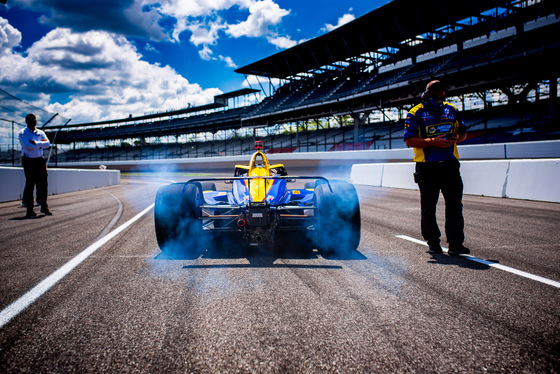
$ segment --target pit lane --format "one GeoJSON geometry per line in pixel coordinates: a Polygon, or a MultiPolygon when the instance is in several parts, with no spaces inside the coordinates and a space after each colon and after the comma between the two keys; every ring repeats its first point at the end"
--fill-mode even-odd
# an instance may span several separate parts
{"type": "MultiPolygon", "coordinates": [[[[286,250],[279,253],[256,250],[249,253],[232,248],[212,249],[195,258],[168,258],[157,249],[153,227],[153,210],[148,211],[98,249],[0,329],[0,368],[5,372],[131,371],[262,372],[306,372],[485,371],[559,371],[558,349],[560,325],[558,288],[462,258],[427,255],[425,246],[395,236],[402,235],[420,239],[418,196],[416,191],[358,187],[362,212],[362,240],[357,252],[329,255],[317,251],[303,255],[286,250]]],[[[151,205],[161,180],[138,177],[124,177],[120,186],[53,196],[49,201],[55,216],[23,221],[24,210],[16,202],[0,204],[2,248],[0,306],[2,310],[99,240],[100,235],[112,224],[112,233],[151,205]]],[[[464,196],[467,243],[473,256],[559,282],[559,204],[464,196]]]]}

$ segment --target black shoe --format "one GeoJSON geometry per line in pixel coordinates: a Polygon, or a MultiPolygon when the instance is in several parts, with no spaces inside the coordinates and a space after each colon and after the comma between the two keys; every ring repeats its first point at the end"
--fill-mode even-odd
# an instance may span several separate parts
{"type": "Polygon", "coordinates": [[[34,211],[33,209],[28,209],[27,211],[26,218],[30,218],[37,217],[37,215],[34,211]]]}
{"type": "Polygon", "coordinates": [[[448,254],[453,256],[457,256],[467,254],[471,253],[470,252],[470,250],[462,245],[452,246],[451,245],[448,251],[448,254]]]}
{"type": "Polygon", "coordinates": [[[439,245],[441,244],[432,244],[434,245],[429,245],[429,248],[428,253],[433,254],[442,254],[443,252],[442,247],[439,245]]]}
{"type": "Polygon", "coordinates": [[[48,216],[52,216],[52,213],[47,209],[49,208],[41,208],[40,212],[45,215],[48,216]]]}

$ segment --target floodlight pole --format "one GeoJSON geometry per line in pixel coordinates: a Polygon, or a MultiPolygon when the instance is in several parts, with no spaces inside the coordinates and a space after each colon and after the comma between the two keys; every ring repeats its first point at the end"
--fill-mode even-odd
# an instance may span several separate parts
{"type": "MultiPolygon", "coordinates": [[[[48,166],[52,153],[52,149],[56,146],[55,143],[56,137],[60,130],[66,126],[71,120],[70,118],[61,128],[59,128],[53,137],[53,140],[51,146],[51,150],[49,151],[49,155],[47,159],[46,165],[48,166]]],[[[58,159],[56,156],[56,160],[55,167],[59,166],[58,165],[58,159]]],[[[49,121],[50,123],[50,120],[42,127],[44,128],[49,121]]],[[[54,116],[50,119],[52,120],[54,117],[54,116]]],[[[57,112],[57,114],[55,116],[59,114],[57,112]]]]}
{"type": "MultiPolygon", "coordinates": [[[[41,128],[43,130],[55,117],[59,115],[57,112],[55,115],[50,118],[47,122],[45,122],[41,128]]],[[[52,153],[52,146],[50,152],[49,150],[49,154],[46,164],[47,168],[48,166],[48,165],[51,153],[52,153]]],[[[53,140],[53,146],[54,144],[54,138],[53,140]]],[[[56,134],[55,132],[55,136],[56,138],[56,134]]]]}
{"type": "Polygon", "coordinates": [[[15,164],[15,151],[14,146],[15,148],[14,139],[14,122],[13,120],[11,121],[12,125],[12,165],[14,168],[15,164]]]}
{"type": "Polygon", "coordinates": [[[51,122],[56,116],[60,115],[57,113],[49,119],[42,127],[41,129],[44,129],[50,121],[51,122]]]}

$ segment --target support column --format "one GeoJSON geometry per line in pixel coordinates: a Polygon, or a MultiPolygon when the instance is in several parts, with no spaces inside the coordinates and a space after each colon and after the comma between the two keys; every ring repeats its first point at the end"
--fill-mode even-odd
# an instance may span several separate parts
{"type": "Polygon", "coordinates": [[[299,136],[299,122],[296,122],[296,146],[299,152],[300,145],[299,136]]]}
{"type": "Polygon", "coordinates": [[[552,77],[549,82],[549,112],[550,120],[551,124],[555,124],[558,119],[557,112],[558,114],[558,88],[557,90],[558,84],[558,77],[552,77]]]}
{"type": "MultiPolygon", "coordinates": [[[[353,121],[354,125],[354,130],[353,139],[354,143],[359,143],[359,136],[360,124],[363,127],[365,119],[368,118],[368,117],[371,112],[372,111],[364,111],[366,112],[358,113],[353,113],[352,116],[353,121]]],[[[362,139],[362,143],[364,140],[366,139],[362,139]]]]}

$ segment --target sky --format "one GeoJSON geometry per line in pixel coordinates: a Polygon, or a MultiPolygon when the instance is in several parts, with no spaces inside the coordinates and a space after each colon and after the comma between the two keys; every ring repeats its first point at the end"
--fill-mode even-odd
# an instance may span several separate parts
{"type": "MultiPolygon", "coordinates": [[[[389,0],[363,0],[349,1],[327,0],[54,0],[8,0],[5,5],[0,3],[0,88],[36,106],[69,119],[74,124],[135,116],[211,103],[215,95],[241,89],[249,85],[243,74],[234,73],[236,69],[326,33],[385,4],[389,0]]],[[[252,88],[260,88],[254,77],[248,77],[252,88]]]]}

